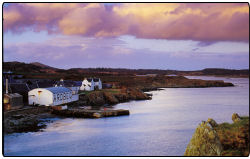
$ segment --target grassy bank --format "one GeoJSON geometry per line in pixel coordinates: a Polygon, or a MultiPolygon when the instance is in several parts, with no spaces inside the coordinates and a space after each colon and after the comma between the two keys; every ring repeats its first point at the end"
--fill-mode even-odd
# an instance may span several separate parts
{"type": "Polygon", "coordinates": [[[151,99],[151,97],[139,89],[133,88],[123,88],[121,89],[105,89],[93,91],[80,91],[79,99],[80,100],[73,103],[68,104],[68,106],[73,107],[83,106],[85,105],[96,106],[113,105],[118,103],[125,102],[132,100],[144,100],[151,99]]]}
{"type": "Polygon", "coordinates": [[[219,126],[214,129],[216,130],[222,145],[224,151],[222,152],[222,156],[248,156],[249,152],[249,117],[241,117],[241,120],[238,121],[231,124],[227,123],[223,123],[218,125],[219,126]]]}
{"type": "Polygon", "coordinates": [[[233,123],[225,123],[217,124],[213,119],[209,118],[206,122],[204,121],[197,127],[188,145],[184,154],[186,156],[249,156],[249,117],[241,117],[237,114],[235,112],[232,116],[233,123]]]}

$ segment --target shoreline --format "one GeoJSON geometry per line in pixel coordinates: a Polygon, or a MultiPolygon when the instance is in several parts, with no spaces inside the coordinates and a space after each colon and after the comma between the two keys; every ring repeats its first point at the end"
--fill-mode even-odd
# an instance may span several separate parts
{"type": "MultiPolygon", "coordinates": [[[[231,83],[227,83],[223,81],[214,81],[195,79],[189,79],[181,76],[179,77],[167,77],[168,81],[166,82],[159,83],[154,86],[151,85],[146,87],[140,86],[133,88],[129,87],[120,89],[105,89],[86,93],[79,96],[79,101],[67,104],[69,109],[76,108],[83,106],[92,106],[91,110],[100,110],[101,107],[105,107],[107,108],[117,104],[131,101],[136,100],[152,100],[152,94],[144,92],[147,92],[165,90],[162,88],[197,88],[220,87],[228,87],[235,86],[231,83]]],[[[50,108],[31,107],[31,111],[26,113],[22,113],[21,110],[13,110],[17,112],[13,115],[8,117],[6,114],[10,112],[4,112],[4,133],[25,132],[38,131],[47,126],[46,125],[42,119],[52,116],[53,117],[59,117],[56,115],[52,115],[52,109],[50,108]],[[41,114],[46,113],[43,115],[41,114]]]]}

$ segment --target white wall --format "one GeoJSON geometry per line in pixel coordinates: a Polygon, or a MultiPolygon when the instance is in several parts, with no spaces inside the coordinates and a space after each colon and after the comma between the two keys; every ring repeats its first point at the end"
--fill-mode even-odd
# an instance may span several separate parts
{"type": "Polygon", "coordinates": [[[99,83],[98,87],[100,88],[98,89],[102,89],[102,83],[100,79],[99,83]]]}
{"type": "Polygon", "coordinates": [[[54,100],[52,101],[54,101],[53,105],[57,105],[64,104],[71,102],[72,102],[72,92],[62,92],[64,93],[60,93],[54,94],[54,100]]]}
{"type": "Polygon", "coordinates": [[[77,94],[80,88],[81,87],[75,86],[77,87],[66,87],[72,90],[72,94],[77,94]]]}
{"type": "Polygon", "coordinates": [[[87,79],[84,79],[82,83],[82,87],[81,85],[80,90],[90,91],[94,90],[94,82],[92,81],[90,82],[89,83],[87,79]],[[84,87],[84,85],[85,85],[85,86],[84,87]],[[90,85],[90,86],[89,87],[89,85],[90,85]]]}
{"type": "Polygon", "coordinates": [[[28,97],[29,101],[29,105],[33,105],[33,101],[35,105],[36,104],[49,106],[53,106],[58,105],[65,104],[70,102],[79,100],[79,98],[78,94],[74,95],[72,95],[72,91],[68,92],[65,92],[54,94],[48,90],[41,88],[36,88],[38,89],[34,89],[30,91],[29,90],[28,97]],[[41,91],[39,94],[38,91],[41,91]]]}
{"type": "Polygon", "coordinates": [[[73,95],[71,100],[74,101],[78,101],[79,99],[79,95],[77,94],[75,95],[73,95]]]}
{"type": "Polygon", "coordinates": [[[53,105],[53,96],[52,92],[49,91],[45,89],[39,88],[35,89],[34,89],[28,92],[28,95],[29,105],[33,105],[33,103],[36,104],[50,106],[48,105],[53,105]],[[40,93],[37,91],[41,91],[40,93]]]}

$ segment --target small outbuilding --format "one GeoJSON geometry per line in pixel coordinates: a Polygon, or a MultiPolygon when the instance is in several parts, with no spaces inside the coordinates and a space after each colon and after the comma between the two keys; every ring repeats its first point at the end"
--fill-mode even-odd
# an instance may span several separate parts
{"type": "Polygon", "coordinates": [[[17,93],[6,93],[8,94],[4,94],[4,110],[17,109],[21,108],[22,106],[23,108],[23,96],[17,93]]]}
{"type": "Polygon", "coordinates": [[[32,90],[28,92],[28,95],[29,105],[34,105],[39,104],[37,105],[54,106],[69,103],[75,101],[77,101],[79,98],[78,94],[73,94],[71,89],[64,87],[51,87],[47,88],[37,88],[32,90]]]}

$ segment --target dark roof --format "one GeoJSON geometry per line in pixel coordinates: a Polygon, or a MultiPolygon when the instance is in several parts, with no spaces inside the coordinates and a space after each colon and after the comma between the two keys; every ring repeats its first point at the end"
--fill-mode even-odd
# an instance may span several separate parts
{"type": "Polygon", "coordinates": [[[74,81],[76,87],[77,86],[81,86],[82,85],[82,81],[74,81]]]}
{"type": "Polygon", "coordinates": [[[9,71],[8,72],[4,71],[3,74],[13,74],[13,72],[9,71]]]}
{"type": "Polygon", "coordinates": [[[75,82],[70,80],[67,80],[63,81],[57,81],[55,84],[58,86],[62,85],[64,87],[73,87],[77,86],[75,82]]]}
{"type": "Polygon", "coordinates": [[[53,83],[54,85],[53,81],[48,81],[46,82],[38,82],[39,89],[40,88],[42,88],[53,87],[53,83]]]}
{"type": "Polygon", "coordinates": [[[8,91],[11,91],[13,93],[21,93],[28,92],[29,91],[26,85],[27,84],[10,84],[10,89],[12,89],[8,91]]]}
{"type": "Polygon", "coordinates": [[[92,78],[87,78],[87,81],[90,82],[92,81],[92,78]]]}

